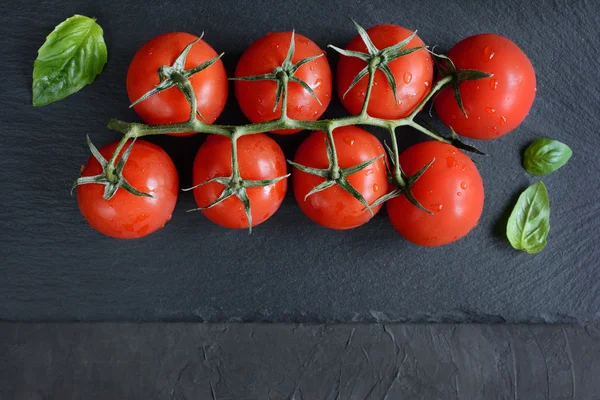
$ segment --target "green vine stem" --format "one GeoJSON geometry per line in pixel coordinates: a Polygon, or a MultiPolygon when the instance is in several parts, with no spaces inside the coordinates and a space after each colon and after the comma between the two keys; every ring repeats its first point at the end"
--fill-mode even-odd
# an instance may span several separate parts
{"type": "Polygon", "coordinates": [[[287,115],[288,90],[289,82],[298,83],[319,101],[310,87],[293,74],[300,66],[320,56],[310,57],[293,64],[291,60],[294,52],[294,31],[286,58],[282,64],[269,74],[237,78],[231,80],[272,80],[277,82],[277,91],[274,110],[281,99],[281,113],[279,118],[265,122],[242,125],[214,125],[203,122],[202,117],[198,118],[196,110],[197,99],[189,81],[191,75],[204,69],[220,58],[223,54],[190,70],[183,70],[186,56],[194,42],[189,44],[172,66],[164,66],[158,71],[161,83],[134,103],[142,101],[156,93],[174,87],[182,91],[191,106],[190,119],[185,122],[161,125],[150,125],[134,122],[127,122],[111,119],[107,127],[124,135],[105,168],[105,175],[109,182],[116,182],[120,179],[115,174],[115,164],[119,153],[128,140],[152,135],[191,132],[220,135],[230,138],[232,142],[232,174],[228,177],[218,177],[211,179],[224,185],[223,193],[210,207],[231,196],[236,195],[244,205],[251,229],[250,205],[245,189],[254,186],[267,186],[287,177],[279,177],[265,181],[244,181],[239,172],[237,149],[237,141],[241,136],[286,129],[296,129],[313,131],[320,130],[326,132],[330,165],[327,170],[318,170],[298,165],[290,161],[291,165],[304,171],[325,177],[326,181],[315,188],[310,194],[337,184],[364,204],[366,209],[399,195],[404,195],[416,206],[426,211],[410,193],[410,187],[425,171],[433,161],[411,177],[405,175],[398,161],[399,153],[396,129],[402,126],[409,126],[435,140],[453,144],[462,149],[482,153],[472,147],[461,142],[454,133],[448,138],[415,122],[415,117],[436,94],[447,86],[457,87],[455,80],[478,79],[491,76],[483,73],[466,77],[455,70],[444,76],[433,85],[430,92],[425,96],[408,116],[393,121],[369,116],[368,110],[375,74],[378,69],[383,72],[396,95],[396,82],[388,66],[389,62],[424,47],[404,48],[415,34],[393,46],[380,50],[374,46],[365,30],[353,21],[368,49],[369,54],[348,51],[329,46],[345,56],[358,57],[366,62],[366,67],[357,76],[351,86],[367,76],[368,83],[361,111],[358,115],[322,120],[294,120],[287,115]],[[390,181],[398,188],[369,205],[358,191],[351,186],[345,178],[350,173],[354,173],[372,163],[374,159],[353,167],[343,169],[339,168],[333,135],[334,129],[351,125],[359,125],[377,127],[387,130],[390,136],[389,160],[394,169],[390,173],[390,181]]]}

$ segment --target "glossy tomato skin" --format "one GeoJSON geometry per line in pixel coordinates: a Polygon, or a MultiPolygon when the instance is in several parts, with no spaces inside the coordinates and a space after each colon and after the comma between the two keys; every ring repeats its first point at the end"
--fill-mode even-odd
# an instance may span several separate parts
{"type": "MultiPolygon", "coordinates": [[[[237,141],[238,155],[238,162],[241,178],[249,180],[263,180],[276,178],[287,174],[287,166],[285,156],[277,143],[265,134],[260,133],[252,135],[243,136],[237,141]]],[[[196,185],[209,179],[220,176],[225,177],[232,174],[231,151],[231,140],[225,137],[213,135],[206,140],[197,153],[193,167],[193,184],[196,185]]],[[[283,179],[271,186],[247,188],[247,193],[251,204],[252,226],[256,226],[270,218],[279,208],[284,198],[287,188],[287,179],[283,179]]],[[[227,228],[248,228],[248,222],[243,205],[237,197],[233,196],[202,212],[210,221],[227,228]]],[[[223,190],[223,185],[215,182],[196,187],[193,192],[198,207],[205,207],[218,198],[223,190]]]]}
{"type": "Polygon", "coordinates": [[[455,45],[447,54],[454,63],[457,69],[474,69],[493,74],[493,77],[472,81],[463,81],[459,86],[462,99],[468,118],[463,115],[454,98],[453,91],[449,87],[438,94],[434,103],[437,114],[444,124],[451,127],[461,135],[476,139],[492,139],[504,135],[517,127],[529,113],[536,94],[536,78],[534,68],[526,55],[515,43],[504,37],[493,34],[479,34],[465,39],[455,45]]]}
{"type": "Polygon", "coordinates": [[[387,202],[388,215],[394,227],[404,238],[416,244],[430,247],[443,245],[456,241],[471,231],[477,224],[483,209],[484,199],[484,189],[481,177],[475,165],[470,158],[452,145],[434,141],[427,141],[410,147],[399,156],[400,164],[407,175],[411,176],[433,159],[436,160],[412,187],[412,193],[422,206],[434,213],[428,214],[409,203],[405,196],[399,196],[387,202]]]}
{"type": "MultiPolygon", "coordinates": [[[[294,42],[296,47],[291,63],[295,63],[304,58],[321,54],[322,56],[305,64],[293,75],[306,82],[313,90],[321,103],[320,105],[299,83],[290,82],[288,88],[288,116],[293,119],[306,120],[316,120],[324,113],[331,99],[332,83],[332,73],[325,52],[309,39],[296,33],[294,42]]],[[[284,61],[291,41],[291,32],[278,32],[268,34],[255,41],[242,55],[236,67],[235,77],[241,77],[266,74],[270,73],[284,61]]],[[[251,122],[255,123],[278,119],[281,114],[281,102],[275,111],[272,110],[275,103],[276,87],[276,81],[235,81],[235,94],[242,111],[251,122]]],[[[288,129],[273,132],[280,134],[290,134],[300,131],[296,129],[288,129]]]]}
{"type": "MultiPolygon", "coordinates": [[[[172,32],[155,37],[143,45],[135,55],[129,67],[126,82],[127,90],[130,102],[134,102],[156,86],[159,82],[158,71],[160,67],[172,64],[188,44],[197,39],[197,36],[182,32],[172,32]]],[[[228,78],[222,61],[220,59],[206,69],[195,74],[190,78],[197,100],[197,108],[203,118],[198,117],[204,122],[213,123],[221,113],[226,103],[228,92],[228,78]]],[[[134,106],[135,110],[146,124],[168,124],[188,121],[190,115],[190,106],[183,94],[178,88],[174,87],[150,97],[134,106]]],[[[186,58],[185,69],[189,69],[213,58],[218,55],[212,47],[201,39],[191,49],[186,58]]],[[[178,136],[190,135],[194,133],[172,134],[178,136]]]]}
{"type": "MultiPolygon", "coordinates": [[[[178,176],[174,163],[164,150],[154,144],[141,140],[137,140],[134,145],[123,170],[123,176],[133,187],[141,191],[152,195],[152,198],[134,195],[120,188],[111,199],[107,201],[102,198],[105,186],[97,184],[86,184],[77,187],[77,197],[80,210],[91,227],[108,236],[123,239],[134,239],[148,235],[161,228],[170,220],[175,206],[178,194],[178,176]]],[[[95,157],[90,157],[87,162],[82,172],[82,176],[92,176],[100,174],[103,170],[95,157]]],[[[108,160],[116,149],[118,142],[113,142],[101,148],[100,153],[108,160]]]]}
{"type": "MultiPolygon", "coordinates": [[[[292,183],[295,197],[303,212],[313,221],[325,227],[341,230],[350,229],[361,225],[369,221],[372,217],[362,204],[348,193],[336,185],[311,195],[304,201],[305,196],[316,186],[323,182],[324,178],[303,172],[295,168],[292,172],[292,183]]],[[[375,136],[360,128],[353,126],[335,128],[333,135],[340,167],[348,168],[386,153],[381,144],[375,136]]],[[[360,192],[369,204],[373,203],[378,198],[387,193],[388,182],[384,156],[366,168],[347,177],[348,181],[360,192]]],[[[326,150],[326,134],[321,131],[315,131],[298,148],[294,160],[297,164],[320,169],[325,169],[329,167],[326,150]]],[[[374,215],[381,209],[381,205],[372,208],[374,215]]]]}
{"type": "MultiPolygon", "coordinates": [[[[430,91],[433,78],[433,62],[431,56],[424,48],[413,53],[401,57],[389,63],[389,67],[393,74],[397,85],[397,92],[398,104],[395,103],[393,92],[382,71],[376,70],[371,97],[367,111],[370,116],[387,119],[399,119],[407,116],[430,91]]],[[[359,114],[363,105],[368,82],[368,76],[364,77],[343,97],[355,76],[366,66],[365,62],[357,58],[341,56],[337,68],[337,88],[338,94],[345,108],[352,114],[359,114]]],[[[396,25],[386,24],[375,26],[366,30],[375,46],[379,49],[395,45],[411,35],[412,31],[396,25]]],[[[351,40],[345,49],[367,53],[367,47],[358,35],[351,40]]],[[[424,42],[416,35],[405,48],[424,46],[424,42]]]]}

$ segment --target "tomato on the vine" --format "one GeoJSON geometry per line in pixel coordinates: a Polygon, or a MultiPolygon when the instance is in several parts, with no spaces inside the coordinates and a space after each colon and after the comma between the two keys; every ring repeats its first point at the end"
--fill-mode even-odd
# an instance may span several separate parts
{"type": "MultiPolygon", "coordinates": [[[[171,66],[188,44],[199,38],[194,35],[182,32],[172,32],[157,36],[146,43],[137,51],[128,69],[126,84],[129,98],[131,102],[136,101],[160,83],[158,72],[162,66],[171,66]]],[[[217,61],[189,78],[195,93],[197,101],[197,109],[200,114],[199,119],[206,123],[213,123],[221,113],[226,103],[228,92],[228,79],[222,60],[217,61]]],[[[134,109],[146,124],[167,124],[185,122],[190,118],[190,105],[181,91],[176,86],[156,94],[135,105],[134,109]]],[[[213,58],[218,55],[212,47],[204,41],[200,40],[192,46],[186,58],[185,69],[193,68],[213,58]]],[[[180,133],[172,135],[178,136],[189,135],[193,133],[180,133]]]]}
{"type": "Polygon", "coordinates": [[[466,38],[456,44],[447,54],[457,69],[476,69],[493,75],[492,77],[461,82],[459,88],[462,100],[467,116],[462,113],[455,99],[452,88],[446,88],[438,94],[434,102],[436,113],[444,124],[453,128],[458,134],[477,139],[492,139],[503,135],[515,129],[528,115],[536,94],[536,75],[530,60],[518,46],[507,38],[493,34],[480,34],[466,38]]]}
{"type": "MultiPolygon", "coordinates": [[[[163,227],[170,219],[175,206],[178,194],[178,178],[177,171],[173,162],[166,152],[154,144],[138,139],[133,146],[123,170],[123,176],[131,186],[140,191],[151,195],[153,197],[138,196],[119,188],[110,200],[103,199],[105,186],[100,184],[90,184],[80,185],[77,190],[77,197],[80,210],[91,227],[106,235],[117,238],[130,239],[143,237],[163,227]]],[[[93,176],[102,173],[102,168],[99,162],[92,155],[84,167],[81,177],[93,176]]],[[[117,148],[118,142],[113,142],[98,150],[107,161],[117,148]]],[[[117,162],[124,151],[122,149],[117,162]]],[[[123,148],[127,148],[127,143],[123,148]]]]}
{"type": "Polygon", "coordinates": [[[395,197],[387,202],[387,209],[390,220],[397,231],[409,241],[422,246],[441,246],[457,240],[464,236],[476,226],[482,212],[484,201],[484,189],[481,177],[473,161],[466,155],[454,146],[436,141],[428,141],[411,146],[400,155],[399,160],[403,171],[409,176],[414,174],[431,161],[436,160],[416,182],[411,189],[413,195],[422,206],[434,214],[429,214],[414,206],[403,196],[395,197]]]}
{"type": "MultiPolygon", "coordinates": [[[[282,150],[276,142],[265,134],[260,133],[240,137],[237,141],[238,164],[241,178],[247,180],[268,180],[287,175],[287,166],[285,157],[282,150]]],[[[216,177],[227,177],[232,175],[232,144],[230,139],[222,136],[212,135],[202,144],[195,157],[193,168],[193,185],[197,185],[203,182],[216,177]]],[[[287,179],[283,179],[271,185],[262,187],[251,187],[246,189],[251,206],[252,226],[256,226],[271,217],[281,205],[287,189],[287,179]]],[[[211,221],[226,228],[248,228],[248,220],[242,203],[236,196],[232,196],[227,199],[201,212],[211,221]]],[[[194,188],[193,193],[198,207],[206,207],[214,201],[219,198],[225,186],[214,181],[194,188]]]]}
{"type": "MultiPolygon", "coordinates": [[[[302,65],[293,75],[302,80],[311,88],[321,104],[304,88],[297,82],[288,82],[288,88],[287,113],[290,118],[302,120],[316,120],[324,113],[331,99],[332,79],[330,67],[325,52],[316,44],[309,39],[295,32],[295,48],[291,62],[296,63],[302,59],[323,54],[321,56],[302,65]]],[[[286,57],[291,40],[292,32],[277,32],[268,34],[253,42],[243,54],[238,62],[235,73],[236,78],[268,74],[273,72],[275,68],[281,66],[286,57]]],[[[235,94],[238,102],[244,114],[251,122],[256,123],[277,119],[281,114],[281,99],[274,112],[277,83],[272,80],[243,81],[239,80],[235,82],[235,94]]],[[[286,134],[297,133],[300,129],[284,129],[273,133],[286,134]]]]}
{"type": "MultiPolygon", "coordinates": [[[[367,111],[370,116],[387,119],[397,119],[405,117],[410,114],[419,103],[430,91],[433,78],[433,62],[431,56],[426,49],[422,49],[400,57],[390,62],[388,66],[396,81],[398,104],[395,100],[393,92],[383,72],[378,69],[375,74],[371,97],[367,111]]],[[[353,57],[341,56],[337,69],[337,88],[338,94],[345,108],[352,114],[359,114],[365,99],[368,81],[368,75],[364,77],[344,96],[352,81],[365,66],[365,61],[353,57]]],[[[413,32],[400,26],[389,24],[384,24],[371,27],[367,32],[373,43],[379,50],[396,44],[409,37],[413,32]]],[[[361,37],[357,35],[346,45],[346,50],[350,50],[367,53],[367,48],[361,37]]],[[[404,48],[411,48],[424,46],[424,42],[416,35],[404,48]]]]}
{"type": "MultiPolygon", "coordinates": [[[[336,185],[310,195],[305,201],[305,196],[315,187],[324,182],[325,178],[304,172],[294,168],[292,172],[292,181],[295,197],[301,209],[311,220],[325,227],[342,230],[357,227],[369,221],[373,217],[362,203],[340,187],[336,185]]],[[[333,131],[333,136],[340,168],[348,168],[385,154],[383,147],[376,137],[363,129],[353,126],[339,127],[333,131]]],[[[388,192],[388,183],[385,156],[370,164],[364,169],[348,176],[347,180],[354,188],[360,192],[369,205],[388,192]]],[[[300,145],[295,155],[294,162],[309,167],[326,170],[329,166],[326,144],[326,134],[322,131],[315,131],[300,145]]],[[[381,204],[371,208],[374,215],[381,209],[381,204]]]]}

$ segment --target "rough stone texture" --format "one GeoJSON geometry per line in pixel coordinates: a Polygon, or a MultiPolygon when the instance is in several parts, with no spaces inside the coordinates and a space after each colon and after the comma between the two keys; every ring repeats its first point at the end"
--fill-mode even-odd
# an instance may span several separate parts
{"type": "MultiPolygon", "coordinates": [[[[361,321],[578,321],[595,319],[600,309],[600,251],[597,245],[600,226],[599,133],[598,27],[600,22],[596,1],[497,1],[436,3],[430,0],[401,4],[391,1],[286,2],[273,0],[199,2],[198,1],[66,1],[6,2],[0,3],[0,43],[3,72],[0,76],[0,95],[2,136],[0,150],[0,320],[137,320],[342,322],[361,321]],[[364,26],[393,22],[417,30],[426,43],[445,51],[462,38],[480,32],[495,32],[510,37],[530,56],[538,76],[538,94],[530,115],[516,132],[493,142],[477,143],[491,156],[478,160],[486,189],[485,211],[479,225],[468,237],[442,249],[424,249],[409,244],[396,235],[383,212],[367,225],[348,232],[336,232],[317,227],[304,216],[289,195],[279,212],[250,236],[244,231],[229,231],[213,225],[200,214],[185,214],[194,204],[190,193],[182,193],[172,221],[161,232],[139,241],[114,241],[88,229],[68,191],[88,153],[84,138],[88,133],[99,146],[119,137],[105,128],[109,118],[137,119],[129,108],[125,88],[127,66],[137,48],[153,36],[173,29],[206,34],[205,39],[225,55],[224,62],[231,73],[240,54],[252,41],[269,31],[295,28],[324,47],[329,43],[342,46],[356,34],[345,16],[354,15],[364,26]],[[110,59],[98,81],[67,99],[40,109],[31,107],[31,74],[36,52],[54,26],[75,12],[97,17],[105,32],[110,59]],[[520,164],[523,148],[538,136],[549,136],[570,144],[575,154],[567,166],[544,179],[550,193],[552,228],[546,250],[535,256],[514,252],[502,234],[508,210],[521,190],[538,179],[526,174],[520,164]]],[[[181,186],[189,186],[192,159],[203,138],[199,135],[187,138],[152,138],[172,155],[181,174],[181,186]]],[[[221,122],[240,123],[244,120],[232,96],[221,122]]],[[[289,157],[305,134],[278,138],[289,157]]],[[[403,148],[421,137],[407,130],[401,140],[403,148]]],[[[344,114],[336,99],[327,115],[344,114]]],[[[514,376],[510,361],[505,372],[507,381],[514,376]]],[[[391,389],[420,387],[411,382],[391,389]]],[[[77,373],[91,374],[99,363],[77,373]]],[[[481,340],[492,331],[482,328],[481,340]]],[[[524,351],[537,348],[531,340],[524,351]]],[[[181,379],[193,379],[190,369],[181,379]]],[[[455,392],[451,381],[444,390],[455,392]]],[[[527,391],[525,379],[518,390],[527,391]]],[[[323,381],[324,391],[333,386],[323,381]]],[[[338,57],[329,53],[333,65],[338,57]]]]}
{"type": "Polygon", "coordinates": [[[598,399],[600,391],[600,333],[597,326],[535,325],[402,324],[306,325],[284,324],[148,324],[112,323],[46,324],[0,323],[0,396],[3,400],[82,399],[208,399],[212,400],[271,399],[368,399],[418,399],[423,400],[486,399],[598,399]]]}

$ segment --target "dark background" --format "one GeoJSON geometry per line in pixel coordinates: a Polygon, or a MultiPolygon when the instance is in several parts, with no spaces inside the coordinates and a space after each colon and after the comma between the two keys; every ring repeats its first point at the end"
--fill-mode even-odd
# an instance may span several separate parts
{"type": "MultiPolygon", "coordinates": [[[[470,321],[589,321],[600,311],[599,188],[599,96],[597,44],[600,21],[595,1],[483,2],[303,1],[138,2],[86,1],[1,2],[0,16],[2,72],[0,76],[0,205],[0,320],[132,320],[348,322],[425,320],[470,321]],[[423,41],[444,51],[466,36],[486,31],[508,36],[528,54],[537,72],[538,94],[529,116],[516,131],[495,141],[476,143],[491,156],[477,159],[486,190],[485,210],[478,227],[462,240],[443,248],[427,249],[411,245],[394,232],[383,211],[365,226],[343,233],[320,228],[303,216],[290,194],[275,217],[255,229],[252,235],[215,226],[199,213],[184,213],[195,206],[191,193],[181,193],[172,221],[163,229],[142,240],[120,241],[104,237],[87,226],[68,190],[89,155],[84,138],[87,133],[99,147],[120,137],[105,127],[110,118],[138,120],[128,106],[125,84],[126,69],[136,50],[148,39],[168,31],[206,32],[205,39],[218,51],[225,51],[224,63],[231,74],[242,51],[254,40],[270,31],[295,29],[324,47],[329,43],[343,46],[356,34],[346,15],[354,16],[364,27],[393,22],[418,31],[423,41]],[[66,99],[42,108],[31,107],[31,73],[37,50],[54,26],[75,13],[96,17],[104,30],[110,59],[95,83],[66,99]],[[549,190],[552,212],[548,246],[540,254],[530,255],[512,250],[504,235],[505,221],[518,193],[539,178],[528,175],[521,166],[522,151],[529,142],[544,135],[566,142],[575,152],[568,165],[543,179],[549,190]]],[[[198,135],[188,138],[151,138],[168,151],[179,168],[182,187],[189,186],[192,160],[204,137],[198,135]]],[[[232,95],[220,122],[241,123],[245,122],[232,95]]],[[[306,134],[277,138],[289,157],[306,134]]],[[[399,138],[403,148],[423,138],[407,129],[399,138]]],[[[327,116],[344,114],[336,99],[327,116]]],[[[334,66],[338,57],[329,51],[329,60],[334,66]]]]}

